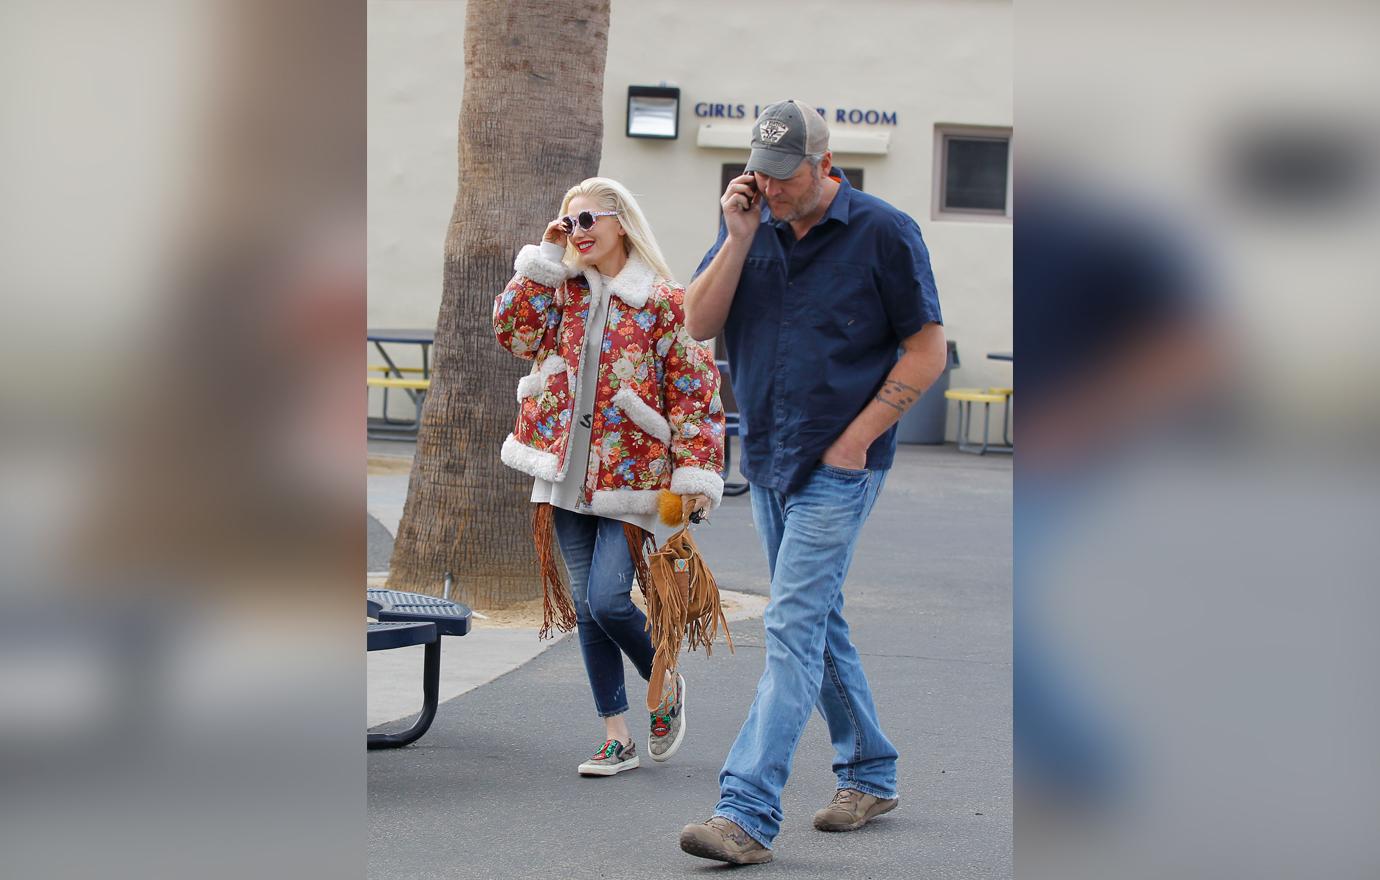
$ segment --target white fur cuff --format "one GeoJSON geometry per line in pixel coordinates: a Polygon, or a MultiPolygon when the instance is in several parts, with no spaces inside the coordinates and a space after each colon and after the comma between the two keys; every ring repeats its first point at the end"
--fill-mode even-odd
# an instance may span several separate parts
{"type": "Polygon", "coordinates": [[[624,386],[612,397],[612,402],[626,413],[633,423],[643,431],[659,440],[665,445],[670,446],[671,434],[669,424],[663,415],[647,403],[630,387],[624,386]]]}
{"type": "Polygon", "coordinates": [[[555,454],[531,448],[519,442],[513,434],[509,434],[502,445],[501,460],[506,465],[527,474],[552,482],[557,481],[559,476],[559,459],[555,454]]]}
{"type": "Polygon", "coordinates": [[[724,480],[720,474],[709,470],[691,467],[680,467],[673,471],[669,490],[678,495],[703,494],[710,498],[712,504],[715,508],[721,503],[724,485],[724,480]]]}
{"type": "Polygon", "coordinates": [[[556,288],[577,272],[563,263],[551,261],[542,256],[540,248],[535,245],[526,245],[520,251],[514,263],[514,269],[517,274],[549,288],[556,288]]]}
{"type": "Polygon", "coordinates": [[[596,515],[605,516],[616,516],[620,514],[656,514],[659,509],[660,490],[615,489],[617,490],[596,490],[593,494],[591,505],[592,512],[596,515]]]}

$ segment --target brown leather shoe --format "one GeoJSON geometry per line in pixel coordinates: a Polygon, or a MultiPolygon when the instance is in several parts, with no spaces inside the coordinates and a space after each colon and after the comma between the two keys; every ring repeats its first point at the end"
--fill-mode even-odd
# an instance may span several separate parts
{"type": "Polygon", "coordinates": [[[756,841],[734,822],[723,817],[716,816],[703,823],[687,825],[680,834],[680,845],[683,851],[694,856],[737,864],[753,864],[771,862],[774,853],[756,841]]]}
{"type": "Polygon", "coordinates": [[[899,804],[899,798],[883,799],[852,789],[838,789],[830,805],[815,813],[813,823],[816,829],[829,832],[851,831],[861,827],[874,818],[892,810],[899,804]]]}

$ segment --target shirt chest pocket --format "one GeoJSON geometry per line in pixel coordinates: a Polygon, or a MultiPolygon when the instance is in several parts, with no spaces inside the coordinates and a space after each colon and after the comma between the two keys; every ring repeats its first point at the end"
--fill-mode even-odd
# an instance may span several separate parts
{"type": "Polygon", "coordinates": [[[880,298],[871,272],[868,268],[842,264],[830,264],[820,269],[819,283],[812,283],[807,325],[823,339],[854,343],[862,343],[873,339],[884,324],[880,298]]]}

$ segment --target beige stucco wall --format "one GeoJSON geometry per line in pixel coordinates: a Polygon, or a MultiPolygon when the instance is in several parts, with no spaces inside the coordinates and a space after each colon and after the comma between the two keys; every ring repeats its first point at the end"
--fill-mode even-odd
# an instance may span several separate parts
{"type": "MultiPolygon", "coordinates": [[[[1012,125],[1012,9],[1006,0],[858,0],[852,3],[614,0],[605,83],[605,137],[601,174],[623,180],[639,197],[673,269],[684,283],[715,236],[721,164],[744,160],[746,151],[697,147],[694,105],[703,102],[759,105],[790,96],[827,109],[832,123],[835,107],[896,112],[895,126],[838,126],[834,128],[891,132],[887,155],[836,154],[836,164],[864,169],[866,189],[915,216],[929,245],[949,336],[958,341],[963,368],[953,375],[954,385],[1010,384],[1011,365],[987,360],[985,352],[1012,348],[1011,290],[1012,244],[1010,223],[937,220],[931,217],[936,124],[1012,125]],[[681,88],[680,138],[671,142],[625,137],[627,86],[665,83],[681,88]]],[[[369,325],[431,326],[440,304],[441,246],[455,192],[455,130],[461,96],[464,3],[441,0],[374,0],[369,6],[369,325]]],[[[750,120],[714,120],[716,125],[750,126],[750,120]]]]}
{"type": "Polygon", "coordinates": [[[463,41],[466,4],[460,0],[372,0],[368,5],[368,154],[368,326],[434,327],[441,297],[442,248],[456,193],[458,173],[456,148],[463,79],[463,41]]]}

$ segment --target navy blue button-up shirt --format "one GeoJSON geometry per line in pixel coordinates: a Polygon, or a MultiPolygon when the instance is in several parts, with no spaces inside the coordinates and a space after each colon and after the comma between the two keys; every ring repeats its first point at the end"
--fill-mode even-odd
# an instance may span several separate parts
{"type": "MultiPolygon", "coordinates": [[[[752,483],[789,493],[801,487],[823,454],[874,397],[898,359],[899,341],[942,319],[927,249],[915,220],[881,200],[852,188],[840,171],[833,171],[841,186],[823,218],[799,241],[788,223],[774,221],[765,205],[722,335],[730,362],[732,386],[739,405],[743,475],[752,483]]],[[[895,426],[871,444],[866,460],[869,469],[890,468],[896,448],[895,426]]],[[[717,239],[694,274],[702,273],[723,246],[727,233],[721,217],[717,239]]]]}

